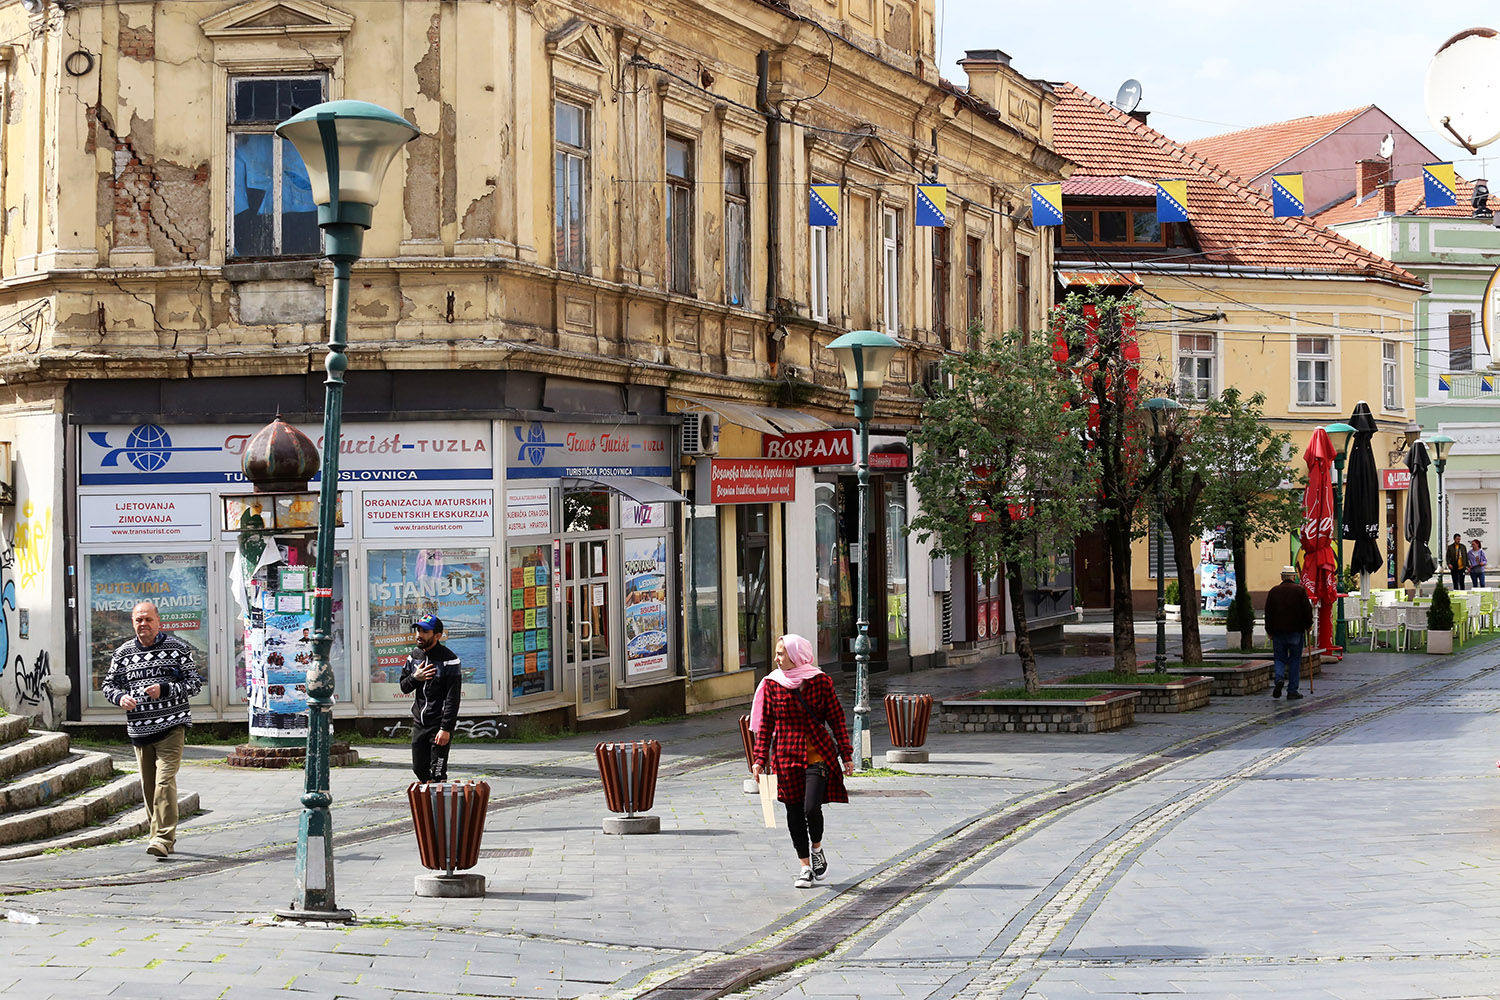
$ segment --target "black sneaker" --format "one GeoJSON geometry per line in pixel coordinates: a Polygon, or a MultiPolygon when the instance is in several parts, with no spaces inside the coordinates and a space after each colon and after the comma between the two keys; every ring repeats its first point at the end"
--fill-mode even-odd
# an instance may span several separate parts
{"type": "Polygon", "coordinates": [[[1287,696],[1287,700],[1301,700],[1304,696],[1298,692],[1290,692],[1287,696]]]}
{"type": "Polygon", "coordinates": [[[1272,695],[1273,699],[1278,699],[1281,697],[1283,690],[1283,681],[1277,680],[1274,684],[1272,695]]]}
{"type": "Polygon", "coordinates": [[[809,888],[813,887],[815,880],[811,867],[803,867],[798,877],[794,883],[794,887],[799,888],[809,888]]]}
{"type": "Polygon", "coordinates": [[[826,874],[828,866],[824,852],[820,849],[813,849],[810,854],[811,870],[815,879],[819,880],[823,879],[826,874]]]}

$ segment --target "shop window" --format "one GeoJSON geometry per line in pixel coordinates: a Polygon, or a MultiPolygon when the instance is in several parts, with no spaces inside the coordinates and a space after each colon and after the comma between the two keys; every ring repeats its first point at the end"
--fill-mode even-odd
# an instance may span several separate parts
{"type": "Polygon", "coordinates": [[[137,603],[148,600],[156,604],[163,628],[192,647],[195,664],[204,682],[191,704],[209,705],[208,554],[204,552],[119,553],[86,555],[88,599],[84,629],[89,675],[87,707],[116,710],[103,696],[101,688],[115,650],[133,637],[132,612],[137,603]]]}
{"type": "Polygon", "coordinates": [[[718,507],[711,505],[694,505],[689,509],[687,540],[688,591],[686,604],[688,617],[689,665],[690,676],[697,677],[722,672],[722,602],[720,592],[720,556],[718,507]]]}
{"type": "Polygon", "coordinates": [[[321,236],[305,164],[290,142],[275,135],[274,127],[297,112],[324,101],[325,79],[322,75],[310,77],[236,77],[229,80],[229,134],[233,179],[230,251],[233,257],[313,255],[321,252],[321,236]]]}
{"type": "Polygon", "coordinates": [[[666,535],[626,537],[621,540],[623,580],[623,623],[625,646],[625,674],[628,679],[665,670],[671,666],[669,634],[671,630],[668,609],[668,548],[666,535]]]}
{"type": "Polygon", "coordinates": [[[691,294],[693,290],[692,276],[693,254],[693,147],[690,141],[668,136],[666,143],[666,220],[669,291],[681,294],[691,294]]]}
{"type": "Polygon", "coordinates": [[[742,504],[735,507],[738,551],[737,593],[739,606],[739,667],[761,670],[770,669],[772,647],[770,613],[769,504],[742,504]]]}
{"type": "Polygon", "coordinates": [[[854,598],[848,548],[840,529],[844,501],[842,482],[818,482],[815,487],[815,556],[817,580],[817,644],[819,661],[824,664],[837,663],[840,657],[840,635],[851,633],[854,620],[854,598]]]}
{"type": "Polygon", "coordinates": [[[887,619],[887,659],[891,659],[908,646],[908,600],[909,588],[906,537],[907,507],[907,485],[905,479],[887,477],[884,490],[886,563],[885,612],[887,619]]]}
{"type": "Polygon", "coordinates": [[[724,164],[725,230],[725,292],[727,304],[745,308],[749,300],[750,268],[748,184],[748,163],[740,159],[727,158],[724,164]]]}
{"type": "Polygon", "coordinates": [[[559,269],[580,272],[586,271],[587,164],[588,160],[588,113],[584,107],[559,99],[554,106],[554,171],[555,245],[556,265],[559,269]]]}
{"type": "Polygon", "coordinates": [[[489,550],[482,548],[368,550],[367,555],[369,668],[369,696],[371,701],[392,701],[410,698],[399,693],[399,674],[413,646],[412,623],[425,614],[434,613],[443,621],[446,634],[442,640],[462,661],[464,699],[488,699],[492,697],[489,650],[489,550]]]}
{"type": "Polygon", "coordinates": [[[588,532],[609,530],[611,526],[611,498],[609,490],[565,490],[562,500],[564,532],[588,532]]]}
{"type": "Polygon", "coordinates": [[[553,586],[550,543],[511,546],[508,557],[510,626],[509,636],[511,697],[518,699],[555,690],[552,640],[554,634],[551,598],[553,586]]]}

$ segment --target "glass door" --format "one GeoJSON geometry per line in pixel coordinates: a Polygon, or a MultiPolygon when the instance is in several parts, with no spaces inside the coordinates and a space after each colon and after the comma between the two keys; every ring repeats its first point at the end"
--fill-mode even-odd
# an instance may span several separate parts
{"type": "Polygon", "coordinates": [[[611,591],[610,538],[606,535],[583,538],[569,538],[563,543],[564,661],[567,684],[574,692],[579,716],[610,710],[612,697],[613,637],[611,627],[611,591]]]}

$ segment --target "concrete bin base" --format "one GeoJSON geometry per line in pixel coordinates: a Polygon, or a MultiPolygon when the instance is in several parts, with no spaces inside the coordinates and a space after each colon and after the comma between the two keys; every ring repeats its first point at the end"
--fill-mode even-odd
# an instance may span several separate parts
{"type": "Polygon", "coordinates": [[[417,896],[451,898],[484,897],[486,888],[486,878],[482,874],[467,872],[450,875],[417,875],[414,880],[414,891],[417,896]]]}
{"type": "Polygon", "coordinates": [[[746,795],[759,795],[759,785],[755,778],[746,778],[743,783],[743,790],[746,795]]]}
{"type": "Polygon", "coordinates": [[[655,816],[630,816],[612,815],[604,817],[602,829],[605,834],[622,835],[655,834],[660,832],[660,818],[655,816]]]}
{"type": "Polygon", "coordinates": [[[929,763],[928,751],[924,749],[904,749],[892,748],[885,753],[885,760],[886,764],[907,763],[929,763]]]}

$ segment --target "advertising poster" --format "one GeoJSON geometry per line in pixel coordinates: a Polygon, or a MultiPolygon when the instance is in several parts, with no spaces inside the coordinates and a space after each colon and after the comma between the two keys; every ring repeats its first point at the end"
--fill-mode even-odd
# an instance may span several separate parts
{"type": "Polygon", "coordinates": [[[306,676],[312,657],[312,613],[304,591],[260,591],[260,615],[253,615],[249,648],[251,681],[250,686],[249,732],[251,736],[305,738],[309,729],[307,709],[306,676]]]}
{"type": "Polygon", "coordinates": [[[164,629],[191,645],[197,669],[206,680],[191,704],[200,705],[209,703],[207,676],[207,554],[200,551],[150,554],[96,554],[88,556],[87,615],[87,637],[90,675],[89,704],[93,707],[112,708],[99,691],[115,649],[133,636],[132,609],[143,600],[156,603],[164,629]]]}
{"type": "Polygon", "coordinates": [[[1212,613],[1225,613],[1233,600],[1235,592],[1235,575],[1226,530],[1222,529],[1205,530],[1202,536],[1200,571],[1200,592],[1203,610],[1212,613]]]}
{"type": "Polygon", "coordinates": [[[667,558],[665,536],[623,539],[624,601],[624,623],[626,642],[626,677],[664,669],[668,666],[668,617],[666,600],[667,558]]]}
{"type": "Polygon", "coordinates": [[[487,627],[489,550],[476,548],[370,550],[368,554],[368,578],[371,699],[384,701],[409,700],[399,689],[399,675],[409,653],[415,648],[412,623],[426,613],[434,613],[444,622],[445,634],[442,641],[462,660],[463,698],[486,698],[490,696],[487,627]]]}
{"type": "Polygon", "coordinates": [[[551,685],[552,588],[548,560],[551,545],[512,546],[509,561],[510,655],[513,698],[551,690],[551,685]]]}

